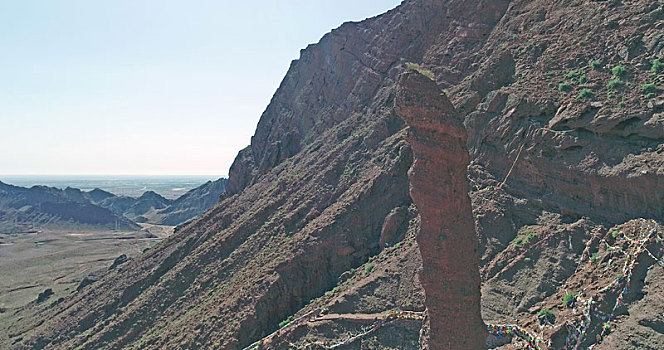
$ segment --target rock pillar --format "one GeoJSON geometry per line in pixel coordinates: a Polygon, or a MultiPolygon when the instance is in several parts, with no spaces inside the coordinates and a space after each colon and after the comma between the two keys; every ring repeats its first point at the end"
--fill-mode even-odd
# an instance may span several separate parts
{"type": "Polygon", "coordinates": [[[478,247],[467,183],[467,169],[469,157],[466,147],[466,131],[452,104],[435,83],[420,73],[412,71],[399,76],[395,101],[396,114],[409,126],[407,139],[411,145],[415,158],[409,173],[411,197],[418,208],[421,218],[421,225],[416,237],[423,260],[423,270],[420,276],[426,295],[425,304],[428,312],[429,338],[425,341],[430,349],[485,349],[486,329],[480,315],[480,285],[478,247]]]}

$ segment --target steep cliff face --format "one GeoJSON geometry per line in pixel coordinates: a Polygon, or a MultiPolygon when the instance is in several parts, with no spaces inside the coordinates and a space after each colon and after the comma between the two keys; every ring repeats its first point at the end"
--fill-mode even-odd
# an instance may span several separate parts
{"type": "Polygon", "coordinates": [[[413,148],[414,162],[409,172],[410,194],[419,211],[421,222],[416,238],[422,257],[423,267],[420,277],[426,296],[427,317],[429,324],[429,336],[422,340],[426,349],[481,349],[485,348],[486,330],[480,315],[480,286],[478,246],[467,182],[468,153],[466,149],[466,132],[458,114],[451,103],[433,81],[418,72],[410,71],[400,76],[397,83],[395,111],[406,123],[408,130],[407,140],[413,148]]]}
{"type": "Polygon", "coordinates": [[[230,170],[228,193],[232,195],[255,182],[259,176],[299,151],[329,129],[357,113],[363,113],[374,101],[386,78],[393,79],[401,63],[409,61],[420,61],[425,57],[431,59],[439,67],[440,83],[446,86],[456,84],[472,70],[474,51],[484,43],[493,27],[507,8],[508,0],[490,1],[449,1],[420,0],[405,2],[397,8],[382,15],[359,22],[346,23],[324,36],[319,43],[311,45],[301,52],[301,58],[293,62],[287,74],[260,120],[250,146],[240,152],[230,170]]]}
{"type": "MultiPolygon", "coordinates": [[[[287,349],[291,344],[346,344],[351,348],[416,349],[424,297],[417,271],[421,258],[412,236],[419,226],[418,215],[411,205],[407,172],[413,157],[402,122],[393,111],[396,77],[404,71],[404,61],[412,61],[431,71],[439,88],[446,91],[468,132],[470,194],[480,243],[482,287],[482,314],[487,324],[515,322],[538,334],[584,346],[605,339],[596,349],[660,346],[660,322],[655,313],[644,313],[644,303],[658,306],[662,298],[651,292],[663,281],[649,254],[626,243],[642,235],[650,254],[661,258],[661,225],[640,219],[664,220],[664,148],[662,144],[663,72],[655,62],[664,58],[663,1],[578,1],[574,0],[456,1],[411,0],[383,15],[358,23],[345,24],[302,52],[300,60],[294,62],[259,123],[251,145],[240,153],[231,169],[227,195],[222,202],[164,242],[89,287],[17,325],[2,342],[17,348],[241,348],[274,332],[291,316],[318,315],[266,338],[262,346],[287,349]],[[580,326],[586,308],[561,306],[565,293],[579,293],[585,302],[606,286],[603,271],[622,274],[618,259],[635,261],[634,282],[621,307],[611,310],[625,279],[598,295],[591,309],[591,325],[581,342],[568,323],[580,326]],[[551,309],[558,317],[540,331],[537,312],[551,309]],[[620,251],[607,249],[602,239],[614,245],[613,228],[626,236],[620,251]],[[603,319],[611,319],[611,334],[602,334],[603,319]],[[376,318],[395,328],[370,327],[376,318]],[[403,317],[390,312],[394,309],[413,311],[403,317]]],[[[490,340],[492,346],[502,346],[512,335],[490,340]]]]}

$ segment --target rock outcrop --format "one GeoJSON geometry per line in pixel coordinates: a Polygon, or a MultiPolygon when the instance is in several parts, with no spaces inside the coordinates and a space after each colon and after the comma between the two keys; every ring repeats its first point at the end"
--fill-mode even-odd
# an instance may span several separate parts
{"type": "Polygon", "coordinates": [[[422,256],[423,268],[420,276],[426,295],[425,303],[430,327],[429,338],[421,342],[431,349],[481,349],[485,347],[486,331],[480,315],[480,284],[478,246],[467,182],[468,153],[466,149],[466,134],[465,129],[453,105],[432,80],[417,72],[411,71],[401,75],[398,80],[395,102],[395,111],[408,125],[407,139],[413,149],[414,162],[409,172],[410,194],[419,211],[421,219],[420,228],[416,238],[422,256]]]}

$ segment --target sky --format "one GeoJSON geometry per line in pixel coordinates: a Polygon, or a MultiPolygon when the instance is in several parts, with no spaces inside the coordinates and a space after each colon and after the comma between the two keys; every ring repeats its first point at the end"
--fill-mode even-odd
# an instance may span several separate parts
{"type": "Polygon", "coordinates": [[[355,21],[380,14],[398,5],[398,0],[266,0],[247,1],[208,0],[0,0],[0,175],[68,174],[183,175],[225,175],[238,151],[248,145],[260,117],[293,60],[299,58],[299,51],[345,21],[355,21]]]}

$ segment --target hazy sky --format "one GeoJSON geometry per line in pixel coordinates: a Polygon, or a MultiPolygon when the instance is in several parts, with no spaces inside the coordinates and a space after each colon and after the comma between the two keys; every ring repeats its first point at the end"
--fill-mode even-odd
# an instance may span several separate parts
{"type": "Polygon", "coordinates": [[[0,175],[19,174],[203,174],[226,175],[237,152],[248,144],[259,118],[288,68],[290,61],[299,57],[299,51],[345,21],[359,20],[379,14],[398,5],[399,0],[280,0],[264,1],[188,0],[0,0],[0,175]]]}

